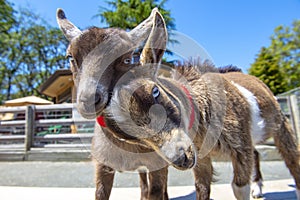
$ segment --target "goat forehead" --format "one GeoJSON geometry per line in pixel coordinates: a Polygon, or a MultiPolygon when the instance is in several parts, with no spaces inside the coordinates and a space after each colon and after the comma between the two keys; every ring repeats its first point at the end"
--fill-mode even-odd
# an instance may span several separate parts
{"type": "Polygon", "coordinates": [[[120,29],[112,28],[103,29],[95,27],[86,30],[80,35],[72,40],[71,43],[69,47],[69,51],[71,51],[74,53],[84,52],[86,53],[92,50],[98,45],[102,45],[106,41],[105,45],[109,45],[113,48],[115,43],[119,43],[121,39],[123,45],[128,45],[132,42],[131,41],[127,33],[124,31],[120,29]]]}

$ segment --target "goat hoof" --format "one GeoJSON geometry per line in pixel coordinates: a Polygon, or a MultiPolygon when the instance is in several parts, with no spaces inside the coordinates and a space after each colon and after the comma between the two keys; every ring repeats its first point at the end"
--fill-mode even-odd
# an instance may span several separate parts
{"type": "Polygon", "coordinates": [[[256,199],[264,197],[263,196],[263,195],[260,189],[258,188],[254,188],[251,193],[253,198],[256,199]]]}

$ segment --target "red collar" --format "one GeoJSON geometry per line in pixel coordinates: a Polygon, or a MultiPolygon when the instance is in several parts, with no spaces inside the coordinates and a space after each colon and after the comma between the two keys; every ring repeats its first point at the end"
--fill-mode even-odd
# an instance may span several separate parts
{"type": "MultiPolygon", "coordinates": [[[[181,86],[187,97],[189,99],[191,110],[190,109],[189,124],[188,129],[191,129],[195,120],[195,114],[194,105],[193,101],[192,96],[189,91],[186,87],[182,85],[183,86],[181,86]]],[[[106,125],[105,121],[104,116],[101,115],[96,118],[97,123],[102,127],[106,127],[106,125]]]]}
{"type": "Polygon", "coordinates": [[[190,111],[189,121],[189,125],[188,129],[191,129],[193,126],[195,119],[195,113],[193,100],[192,96],[189,91],[185,86],[181,85],[181,86],[187,97],[190,103],[191,110],[190,111]]]}
{"type": "Polygon", "coordinates": [[[96,119],[97,123],[102,127],[106,127],[106,122],[105,124],[104,116],[100,115],[102,116],[98,116],[96,119]]]}

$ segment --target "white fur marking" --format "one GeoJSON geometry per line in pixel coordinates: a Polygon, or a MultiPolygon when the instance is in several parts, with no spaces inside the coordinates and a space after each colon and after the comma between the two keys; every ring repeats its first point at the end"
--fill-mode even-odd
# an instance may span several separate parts
{"type": "Polygon", "coordinates": [[[248,184],[242,187],[238,187],[236,184],[232,183],[232,188],[235,196],[237,200],[250,200],[250,185],[248,184]]]}
{"type": "Polygon", "coordinates": [[[253,183],[252,189],[252,193],[251,193],[253,198],[261,198],[263,196],[262,189],[263,183],[262,185],[262,180],[260,180],[258,181],[253,183]]]}
{"type": "Polygon", "coordinates": [[[253,93],[248,90],[245,88],[232,81],[232,83],[242,94],[246,99],[250,106],[251,116],[251,122],[252,120],[251,127],[251,133],[254,144],[256,144],[262,141],[263,139],[265,123],[261,116],[260,115],[260,110],[258,105],[257,100],[253,93]]]}

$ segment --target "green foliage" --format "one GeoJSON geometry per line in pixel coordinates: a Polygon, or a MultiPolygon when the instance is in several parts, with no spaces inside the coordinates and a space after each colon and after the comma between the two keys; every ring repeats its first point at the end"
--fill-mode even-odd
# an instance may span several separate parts
{"type": "Polygon", "coordinates": [[[170,10],[165,10],[164,5],[168,0],[142,0],[144,1],[136,0],[112,0],[107,2],[108,6],[109,4],[110,9],[104,7],[100,7],[99,14],[95,16],[100,16],[101,22],[105,22],[107,24],[111,27],[117,27],[121,28],[125,30],[130,30],[136,27],[140,23],[144,20],[150,15],[153,8],[157,7],[163,16],[165,21],[169,36],[169,42],[176,43],[176,41],[171,39],[170,38],[172,30],[176,30],[175,29],[174,17],[172,19],[170,10]]]}
{"type": "MultiPolygon", "coordinates": [[[[157,7],[163,16],[165,21],[168,34],[168,41],[171,43],[178,43],[178,41],[172,38],[172,30],[176,30],[175,29],[174,17],[172,19],[170,10],[165,10],[164,6],[167,0],[142,0],[144,1],[136,0],[111,0],[106,2],[110,8],[100,7],[99,12],[96,16],[100,16],[101,22],[105,22],[110,27],[116,27],[121,28],[125,30],[130,30],[136,27],[140,23],[144,20],[149,17],[153,8],[157,7]]],[[[167,49],[166,52],[167,54],[172,55],[171,51],[167,49]]]]}
{"type": "Polygon", "coordinates": [[[285,92],[292,89],[300,86],[300,20],[296,20],[291,27],[278,26],[275,30],[274,34],[271,38],[271,45],[268,47],[263,47],[260,51],[255,61],[251,66],[249,70],[249,74],[259,77],[261,80],[269,86],[275,95],[281,93],[285,92]]]}
{"type": "Polygon", "coordinates": [[[275,56],[272,55],[272,54],[267,48],[263,47],[260,52],[259,56],[256,59],[255,64],[254,62],[249,70],[249,74],[253,75],[257,77],[261,80],[267,85],[269,86],[269,87],[275,95],[278,94],[285,92],[287,89],[287,83],[282,72],[281,72],[278,64],[279,60],[279,58],[275,56]]]}
{"type": "Polygon", "coordinates": [[[52,27],[38,15],[33,13],[27,9],[20,9],[17,14],[14,10],[11,13],[14,21],[7,33],[0,33],[0,38],[2,38],[3,45],[0,46],[1,57],[0,58],[0,69],[1,73],[0,80],[0,101],[31,95],[43,96],[38,91],[39,86],[57,69],[67,67],[66,59],[64,58],[67,42],[59,29],[52,27]]]}
{"type": "Polygon", "coordinates": [[[12,4],[5,0],[0,0],[0,34],[5,33],[7,34],[9,30],[13,25],[15,22],[14,13],[16,12],[13,9],[12,4]]]}

